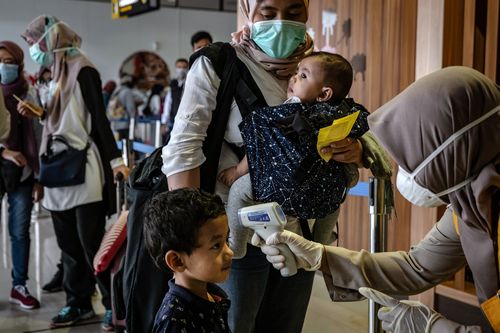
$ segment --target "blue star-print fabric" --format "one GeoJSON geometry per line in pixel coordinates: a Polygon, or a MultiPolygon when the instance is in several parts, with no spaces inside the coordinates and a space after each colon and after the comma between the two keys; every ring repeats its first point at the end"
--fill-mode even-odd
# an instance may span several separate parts
{"type": "Polygon", "coordinates": [[[317,153],[316,146],[319,129],[331,125],[334,119],[338,119],[358,111],[360,113],[348,137],[357,138],[363,135],[369,129],[367,119],[369,112],[361,105],[356,103],[349,97],[335,104],[325,103],[308,104],[294,103],[257,109],[245,117],[240,125],[240,129],[244,142],[248,161],[253,193],[255,200],[265,202],[276,202],[281,205],[286,214],[302,218],[321,218],[337,210],[345,198],[350,180],[344,168],[345,164],[334,161],[325,162],[317,153]]]}

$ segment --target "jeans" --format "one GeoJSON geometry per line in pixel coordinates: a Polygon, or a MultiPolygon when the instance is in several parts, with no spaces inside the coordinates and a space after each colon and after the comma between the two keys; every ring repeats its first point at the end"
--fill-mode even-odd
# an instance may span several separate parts
{"type": "Polygon", "coordinates": [[[299,270],[297,274],[291,277],[281,277],[279,271],[273,268],[259,248],[248,244],[245,258],[233,260],[230,274],[228,280],[221,285],[222,289],[226,291],[231,302],[228,318],[230,328],[232,332],[243,333],[279,332],[294,333],[301,333],[311,293],[314,276],[314,272],[299,270]]]}
{"type": "Polygon", "coordinates": [[[30,249],[30,236],[29,231],[31,219],[31,212],[33,205],[32,199],[33,181],[31,179],[20,184],[16,190],[7,193],[7,197],[9,205],[9,212],[8,224],[11,243],[12,267],[12,272],[13,286],[20,285],[25,285],[28,278],[28,269],[30,249]]]}
{"type": "Polygon", "coordinates": [[[63,287],[66,293],[66,305],[86,309],[92,309],[91,297],[95,289],[96,280],[102,295],[102,303],[106,309],[111,309],[110,300],[110,271],[108,270],[94,277],[93,270],[93,259],[99,247],[105,231],[105,209],[102,201],[83,205],[64,211],[51,211],[56,236],[58,244],[62,252],[62,256],[64,276],[63,281],[63,287]]]}

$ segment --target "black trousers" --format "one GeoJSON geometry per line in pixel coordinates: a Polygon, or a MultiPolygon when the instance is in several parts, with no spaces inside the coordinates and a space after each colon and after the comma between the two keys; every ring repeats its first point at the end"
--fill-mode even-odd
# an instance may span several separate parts
{"type": "Polygon", "coordinates": [[[109,271],[103,272],[96,277],[93,275],[93,259],[99,247],[105,231],[105,209],[102,201],[83,205],[65,211],[51,211],[57,241],[62,253],[63,271],[64,269],[63,287],[66,293],[67,299],[67,306],[77,307],[87,309],[92,309],[91,297],[95,289],[96,280],[102,295],[102,303],[106,309],[111,309],[110,300],[110,275],[109,271]]]}

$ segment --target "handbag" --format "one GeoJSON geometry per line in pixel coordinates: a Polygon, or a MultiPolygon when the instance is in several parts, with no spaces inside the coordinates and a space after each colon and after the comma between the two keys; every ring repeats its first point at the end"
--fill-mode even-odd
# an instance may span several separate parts
{"type": "Polygon", "coordinates": [[[0,179],[2,191],[9,192],[15,191],[18,187],[21,181],[23,171],[23,167],[19,167],[14,163],[9,160],[0,157],[0,169],[1,167],[0,175],[0,179]]]}
{"type": "Polygon", "coordinates": [[[71,147],[63,136],[55,136],[50,135],[48,139],[46,152],[40,157],[40,164],[39,183],[46,187],[50,188],[70,186],[78,185],[85,182],[85,174],[87,158],[87,151],[90,146],[90,140],[83,150],[78,150],[71,147]],[[56,141],[60,142],[68,148],[55,154],[52,149],[52,144],[56,141]]]}

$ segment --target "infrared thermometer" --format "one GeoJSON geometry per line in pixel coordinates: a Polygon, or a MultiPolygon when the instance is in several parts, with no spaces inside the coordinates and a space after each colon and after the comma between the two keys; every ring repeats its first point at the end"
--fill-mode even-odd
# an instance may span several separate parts
{"type": "MultiPolygon", "coordinates": [[[[271,202],[242,208],[238,210],[238,219],[243,226],[251,229],[261,237],[262,239],[267,240],[269,236],[276,232],[283,231],[286,224],[286,217],[280,205],[275,202],[271,202]]],[[[280,254],[285,257],[285,267],[279,270],[282,276],[286,277],[295,275],[297,272],[296,262],[293,254],[287,244],[281,244],[277,245],[272,245],[280,249],[280,254]]]]}

